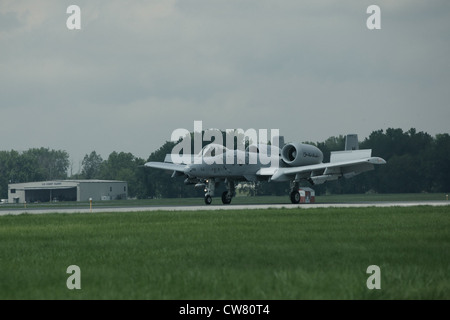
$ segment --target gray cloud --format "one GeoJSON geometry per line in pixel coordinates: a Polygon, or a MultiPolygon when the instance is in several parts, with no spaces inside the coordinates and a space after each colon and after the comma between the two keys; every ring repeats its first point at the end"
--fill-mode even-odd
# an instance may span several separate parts
{"type": "Polygon", "coordinates": [[[106,157],[113,151],[127,151],[144,158],[169,138],[175,128],[193,129],[193,120],[203,120],[205,127],[230,128],[277,128],[289,140],[320,141],[330,136],[355,132],[362,139],[372,131],[389,127],[415,128],[433,134],[448,131],[450,69],[449,34],[450,8],[446,1],[433,1],[433,7],[418,1],[378,1],[382,11],[382,30],[369,31],[366,27],[366,9],[372,2],[337,1],[169,1],[74,1],[81,8],[82,30],[70,32],[66,27],[68,1],[5,1],[0,4],[0,109],[2,116],[1,135],[3,139],[1,149],[23,149],[40,146],[66,150],[76,159],[95,149],[106,157]]]}

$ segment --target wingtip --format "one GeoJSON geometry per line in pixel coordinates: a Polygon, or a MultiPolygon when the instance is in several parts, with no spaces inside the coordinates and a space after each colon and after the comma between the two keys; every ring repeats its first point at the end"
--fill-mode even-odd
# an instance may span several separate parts
{"type": "Polygon", "coordinates": [[[373,157],[368,160],[368,161],[373,164],[386,164],[386,162],[383,158],[377,157],[373,157]]]}

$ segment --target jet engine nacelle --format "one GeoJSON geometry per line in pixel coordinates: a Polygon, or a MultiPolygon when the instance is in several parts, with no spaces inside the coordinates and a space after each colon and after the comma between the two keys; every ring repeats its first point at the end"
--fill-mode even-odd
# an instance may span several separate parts
{"type": "Polygon", "coordinates": [[[289,166],[302,166],[307,165],[318,164],[322,162],[323,158],[323,153],[316,147],[311,145],[299,143],[289,143],[282,148],[281,155],[283,162],[289,166]]]}

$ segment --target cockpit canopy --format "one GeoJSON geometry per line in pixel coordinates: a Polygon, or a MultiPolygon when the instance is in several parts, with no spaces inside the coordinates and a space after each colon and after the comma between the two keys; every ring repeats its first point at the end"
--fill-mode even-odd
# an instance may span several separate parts
{"type": "Polygon", "coordinates": [[[202,149],[198,155],[198,156],[207,157],[212,157],[225,154],[226,152],[231,151],[224,146],[219,144],[217,144],[211,143],[213,144],[209,144],[202,148],[202,149]]]}

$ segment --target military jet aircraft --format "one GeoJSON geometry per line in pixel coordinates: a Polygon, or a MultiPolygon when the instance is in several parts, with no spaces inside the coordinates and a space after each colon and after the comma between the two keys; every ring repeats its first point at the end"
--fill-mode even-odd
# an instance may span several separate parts
{"type": "Polygon", "coordinates": [[[213,144],[206,145],[199,154],[185,156],[183,161],[178,160],[173,162],[174,155],[167,154],[164,162],[148,162],[144,166],[173,171],[172,177],[179,176],[186,176],[184,184],[193,184],[197,187],[202,187],[205,191],[204,201],[207,205],[211,204],[215,189],[220,182],[224,182],[227,190],[222,193],[222,204],[230,204],[234,196],[236,183],[243,181],[255,182],[260,181],[291,181],[290,200],[295,204],[300,202],[299,186],[303,179],[314,185],[321,184],[327,181],[332,181],[343,177],[350,178],[360,173],[374,169],[374,165],[385,164],[385,160],[379,157],[371,157],[371,149],[359,150],[357,135],[347,135],[345,149],[344,151],[331,152],[330,162],[323,163],[323,154],[316,146],[300,143],[288,143],[280,148],[275,146],[265,144],[251,145],[244,150],[231,150],[221,145],[213,144]]]}

